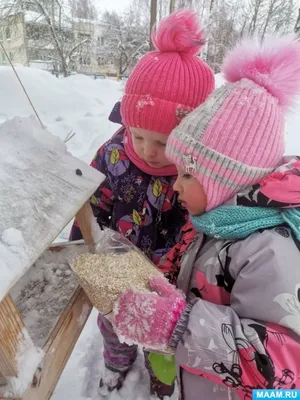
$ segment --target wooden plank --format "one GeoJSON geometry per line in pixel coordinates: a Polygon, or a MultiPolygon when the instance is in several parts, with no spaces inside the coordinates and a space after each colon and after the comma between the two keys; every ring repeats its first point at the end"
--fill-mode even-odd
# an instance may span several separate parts
{"type": "Polygon", "coordinates": [[[0,386],[2,386],[6,384],[7,382],[6,378],[1,374],[1,371],[0,373],[0,386]]]}
{"type": "Polygon", "coordinates": [[[14,284],[50,245],[62,230],[86,202],[105,178],[103,174],[74,157],[66,151],[66,146],[53,135],[42,128],[34,118],[16,118],[1,124],[0,129],[0,192],[0,226],[1,260],[0,301],[4,298],[14,284]]]}
{"type": "Polygon", "coordinates": [[[37,370],[33,378],[31,387],[21,396],[7,397],[0,397],[0,400],[47,400],[51,398],[59,379],[76,343],[81,332],[89,316],[92,309],[92,304],[82,289],[78,287],[69,303],[52,332],[44,348],[45,356],[42,364],[37,370]]]}
{"type": "Polygon", "coordinates": [[[0,375],[4,377],[17,377],[17,369],[16,356],[18,349],[19,341],[21,333],[24,328],[24,325],[20,315],[10,295],[8,295],[0,302],[0,375]]]}
{"type": "Polygon", "coordinates": [[[77,241],[72,241],[64,242],[66,241],[52,243],[50,247],[49,245],[49,250],[52,251],[56,251],[58,252],[64,249],[64,248],[76,245],[84,245],[84,240],[79,240],[77,241]]]}
{"type": "Polygon", "coordinates": [[[50,399],[66,364],[71,354],[81,332],[92,309],[92,304],[82,289],[79,286],[75,293],[51,334],[44,349],[46,354],[42,366],[37,370],[33,380],[33,384],[21,398],[21,400],[46,400],[50,399]]]}
{"type": "MultiPolygon", "coordinates": [[[[78,285],[69,303],[60,316],[43,349],[45,356],[41,367],[39,367],[33,377],[31,388],[21,397],[8,397],[4,399],[0,393],[0,400],[22,400],[26,397],[26,400],[44,400],[42,396],[46,391],[46,398],[50,398],[53,391],[76,342],[80,333],[84,326],[92,308],[90,301],[84,294],[81,288],[78,285]],[[54,381],[50,379],[48,370],[58,372],[54,377],[54,381]],[[60,336],[64,336],[61,340],[57,341],[60,336]],[[48,385],[52,385],[50,389],[47,391],[48,385]],[[77,320],[79,328],[75,327],[77,320]],[[46,389],[42,386],[46,383],[46,389]],[[84,313],[81,315],[82,310],[84,313]]],[[[49,250],[58,252],[69,246],[83,245],[85,241],[81,240],[76,242],[66,242],[58,244],[57,243],[50,246],[49,250]]],[[[4,376],[2,382],[0,374],[0,385],[5,385],[7,381],[4,376]]],[[[0,387],[0,392],[5,393],[6,390],[0,387]]]]}

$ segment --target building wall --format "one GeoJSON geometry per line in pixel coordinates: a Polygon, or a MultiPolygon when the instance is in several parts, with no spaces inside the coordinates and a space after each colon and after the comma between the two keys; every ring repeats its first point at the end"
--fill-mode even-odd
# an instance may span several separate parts
{"type": "MultiPolygon", "coordinates": [[[[46,70],[58,70],[58,65],[51,61],[54,57],[54,50],[48,43],[45,48],[41,48],[41,43],[37,43],[30,36],[28,26],[34,22],[26,22],[23,14],[11,16],[9,20],[0,20],[0,40],[3,44],[6,51],[13,62],[29,66],[34,66],[38,63],[39,68],[43,68],[44,65],[46,70]]],[[[78,73],[91,74],[117,75],[119,71],[117,60],[110,60],[103,56],[105,53],[104,30],[104,25],[96,21],[78,21],[73,23],[73,34],[78,41],[88,38],[89,40],[88,44],[81,47],[78,51],[76,66],[74,68],[78,73]]],[[[4,53],[0,47],[0,65],[9,65],[8,60],[4,53]]]]}
{"type": "Polygon", "coordinates": [[[89,38],[89,44],[81,49],[81,55],[77,66],[77,70],[79,73],[96,74],[100,74],[117,75],[119,70],[115,60],[106,60],[101,54],[105,51],[104,26],[100,22],[94,21],[84,21],[79,21],[74,23],[73,29],[75,37],[79,39],[89,38]]]}
{"type": "MultiPolygon", "coordinates": [[[[23,15],[17,15],[5,20],[0,20],[0,40],[2,43],[11,60],[15,63],[19,63],[24,65],[28,65],[28,57],[27,53],[26,40],[24,19],[23,15]]],[[[0,65],[8,65],[8,61],[6,55],[0,47],[0,65]]]]}
{"type": "Polygon", "coordinates": [[[90,64],[92,65],[82,65],[78,66],[77,72],[79,73],[88,74],[96,74],[103,75],[116,76],[118,73],[118,67],[114,65],[107,65],[99,66],[95,64],[90,64]]]}

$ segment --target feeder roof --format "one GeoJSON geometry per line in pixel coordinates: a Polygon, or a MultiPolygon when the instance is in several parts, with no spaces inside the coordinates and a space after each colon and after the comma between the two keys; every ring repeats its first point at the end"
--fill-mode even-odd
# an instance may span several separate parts
{"type": "Polygon", "coordinates": [[[53,135],[42,128],[38,121],[33,117],[27,118],[15,118],[6,122],[0,126],[0,291],[0,301],[17,281],[53,241],[89,198],[104,179],[104,175],[72,156],[67,150],[66,145],[53,135]]]}

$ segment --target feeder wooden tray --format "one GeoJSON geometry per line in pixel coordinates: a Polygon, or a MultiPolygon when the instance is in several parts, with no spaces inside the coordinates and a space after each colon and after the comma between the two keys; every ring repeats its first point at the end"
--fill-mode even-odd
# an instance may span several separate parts
{"type": "Polygon", "coordinates": [[[11,296],[17,307],[23,320],[25,326],[35,346],[43,349],[49,336],[60,316],[68,304],[75,292],[78,286],[78,281],[74,275],[69,265],[70,260],[82,253],[89,252],[87,247],[82,241],[75,244],[71,242],[51,246],[18,282],[11,290],[11,296]]]}

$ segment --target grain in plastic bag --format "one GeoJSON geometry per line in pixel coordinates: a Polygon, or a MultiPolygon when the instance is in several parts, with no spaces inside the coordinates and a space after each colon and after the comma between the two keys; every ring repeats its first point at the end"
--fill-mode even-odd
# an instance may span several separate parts
{"type": "Polygon", "coordinates": [[[102,233],[97,244],[93,247],[91,252],[82,254],[70,264],[81,285],[90,299],[94,307],[98,309],[100,313],[107,315],[112,312],[116,301],[121,293],[132,288],[138,291],[145,292],[150,292],[149,279],[152,276],[161,274],[154,265],[143,253],[121,234],[110,229],[105,229],[102,233]]]}

